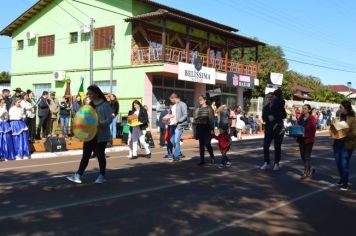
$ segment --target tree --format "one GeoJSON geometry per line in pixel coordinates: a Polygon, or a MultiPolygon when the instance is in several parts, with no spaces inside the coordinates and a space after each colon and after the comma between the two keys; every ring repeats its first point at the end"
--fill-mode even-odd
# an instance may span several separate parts
{"type": "Polygon", "coordinates": [[[2,71],[0,74],[0,79],[2,79],[6,80],[11,79],[11,74],[10,76],[9,72],[2,71]]]}

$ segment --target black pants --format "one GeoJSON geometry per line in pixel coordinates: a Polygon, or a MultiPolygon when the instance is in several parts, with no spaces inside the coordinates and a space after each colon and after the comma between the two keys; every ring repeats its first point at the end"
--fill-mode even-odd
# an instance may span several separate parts
{"type": "Polygon", "coordinates": [[[39,117],[40,121],[39,119],[39,126],[37,130],[37,136],[40,137],[41,135],[41,129],[42,131],[42,138],[46,138],[48,134],[48,128],[49,120],[49,116],[45,116],[47,117],[39,117]]]}
{"type": "Polygon", "coordinates": [[[237,131],[236,127],[230,127],[230,136],[233,137],[237,137],[237,131]]]}
{"type": "Polygon", "coordinates": [[[35,118],[28,118],[28,116],[25,120],[25,123],[28,128],[29,132],[29,139],[32,141],[34,141],[36,137],[35,138],[36,134],[36,122],[35,118]]]}
{"type": "Polygon", "coordinates": [[[264,148],[264,161],[268,163],[269,165],[270,161],[270,146],[272,142],[272,140],[274,140],[275,158],[275,163],[279,163],[281,159],[281,146],[283,141],[284,135],[284,133],[283,124],[277,124],[275,125],[269,125],[265,127],[264,148]]]}
{"type": "Polygon", "coordinates": [[[201,160],[204,161],[205,152],[205,148],[207,149],[209,154],[211,158],[214,158],[213,147],[212,149],[211,142],[212,137],[211,134],[211,130],[209,125],[202,125],[198,124],[196,128],[197,136],[199,140],[199,144],[200,156],[201,160]]]}
{"type": "Polygon", "coordinates": [[[307,144],[303,142],[305,141],[301,141],[300,143],[299,141],[299,145],[301,158],[304,162],[306,161],[310,161],[311,157],[312,150],[313,146],[314,143],[309,143],[307,144]]]}
{"type": "Polygon", "coordinates": [[[160,146],[165,146],[165,136],[166,128],[160,128],[160,146]]]}
{"type": "Polygon", "coordinates": [[[94,139],[88,142],[84,142],[83,147],[83,154],[78,171],[77,172],[78,174],[82,176],[89,163],[89,159],[94,151],[99,162],[100,174],[104,176],[105,175],[106,167],[105,149],[107,144],[107,142],[105,142],[97,143],[97,139],[95,137],[94,139]]]}

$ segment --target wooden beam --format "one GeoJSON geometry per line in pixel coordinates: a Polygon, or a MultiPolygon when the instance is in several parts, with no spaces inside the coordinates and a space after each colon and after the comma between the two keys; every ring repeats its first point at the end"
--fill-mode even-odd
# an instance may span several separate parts
{"type": "Polygon", "coordinates": [[[166,31],[166,19],[164,16],[162,23],[162,62],[165,63],[166,59],[166,40],[167,36],[166,31]]]}
{"type": "Polygon", "coordinates": [[[186,52],[186,63],[189,63],[189,59],[190,45],[190,40],[191,34],[190,36],[191,31],[191,27],[189,26],[187,26],[186,29],[186,50],[185,48],[186,52]]]}
{"type": "Polygon", "coordinates": [[[207,36],[207,51],[206,64],[208,68],[210,64],[210,52],[211,50],[210,45],[211,47],[210,42],[210,33],[208,33],[207,36]]]}

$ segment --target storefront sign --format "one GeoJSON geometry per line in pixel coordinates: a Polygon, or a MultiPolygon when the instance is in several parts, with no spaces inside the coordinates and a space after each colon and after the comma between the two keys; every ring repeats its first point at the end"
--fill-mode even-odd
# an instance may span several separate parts
{"type": "Polygon", "coordinates": [[[201,63],[198,59],[194,64],[181,63],[181,61],[178,65],[178,79],[187,81],[194,82],[209,84],[215,84],[216,78],[216,72],[214,68],[203,67],[201,63]]]}
{"type": "Polygon", "coordinates": [[[254,88],[254,82],[255,78],[247,75],[243,75],[238,73],[228,72],[227,75],[227,86],[230,87],[237,87],[250,88],[250,89],[254,88]]]}
{"type": "Polygon", "coordinates": [[[267,84],[269,84],[281,86],[283,81],[283,74],[279,73],[277,73],[271,72],[270,74],[269,81],[268,79],[267,84]]]}

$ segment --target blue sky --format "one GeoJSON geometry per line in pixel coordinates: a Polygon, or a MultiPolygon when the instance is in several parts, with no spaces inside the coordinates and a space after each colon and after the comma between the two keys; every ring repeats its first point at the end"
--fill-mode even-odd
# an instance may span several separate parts
{"type": "MultiPolygon", "coordinates": [[[[269,44],[282,46],[289,61],[289,68],[306,75],[313,75],[318,77],[326,84],[345,84],[350,81],[355,89],[356,85],[356,32],[355,28],[356,16],[356,0],[301,0],[295,1],[275,0],[158,0],[158,2],[240,29],[240,34],[247,36],[253,36],[269,44]],[[331,67],[342,71],[329,69],[321,67],[331,67]],[[318,67],[306,64],[318,65],[318,67]]],[[[0,20],[0,29],[4,28],[37,0],[12,0],[10,1],[1,1],[0,6],[2,14],[0,20]]],[[[0,71],[9,71],[11,62],[10,43],[10,37],[0,37],[0,71]]]]}

